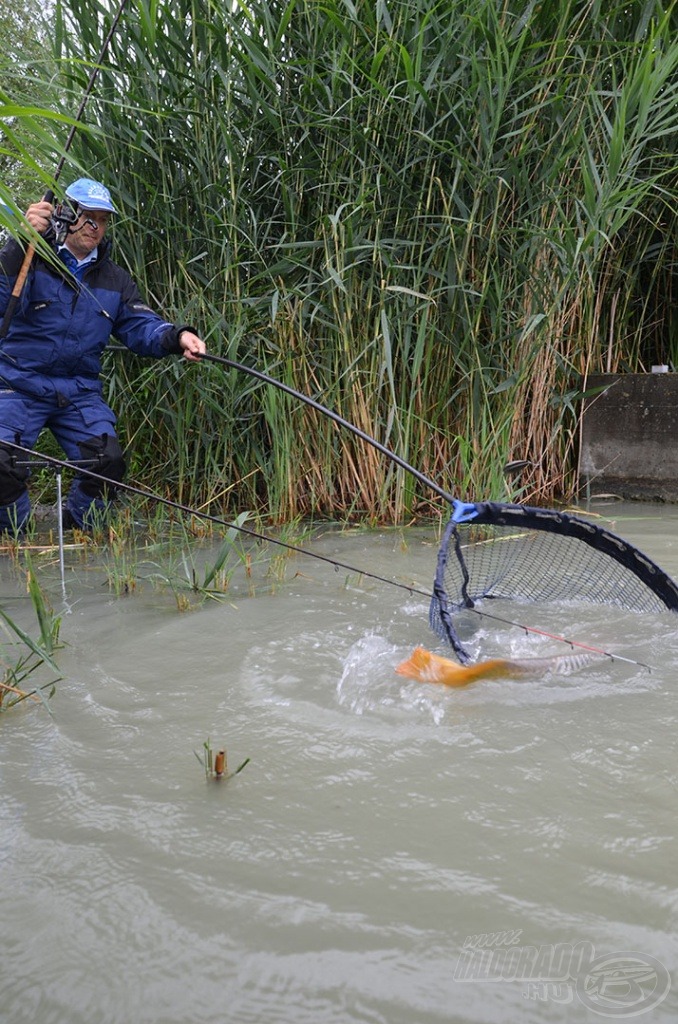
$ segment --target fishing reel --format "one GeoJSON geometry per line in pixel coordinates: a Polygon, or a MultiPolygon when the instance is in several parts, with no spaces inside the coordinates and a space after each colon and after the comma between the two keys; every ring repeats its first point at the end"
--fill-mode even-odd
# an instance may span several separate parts
{"type": "Polygon", "coordinates": [[[62,202],[55,205],[51,220],[51,234],[54,241],[57,245],[63,245],[67,236],[82,213],[82,209],[78,203],[73,203],[71,200],[67,199],[62,202]]]}

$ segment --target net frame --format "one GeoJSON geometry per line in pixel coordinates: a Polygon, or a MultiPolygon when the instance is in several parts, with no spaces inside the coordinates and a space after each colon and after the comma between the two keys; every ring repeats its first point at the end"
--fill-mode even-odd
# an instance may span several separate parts
{"type": "Polygon", "coordinates": [[[573,514],[542,508],[497,502],[465,503],[453,500],[453,511],[440,544],[429,614],[429,624],[435,633],[450,644],[462,663],[472,660],[459,639],[453,620],[454,613],[475,607],[479,601],[498,598],[545,602],[572,599],[648,612],[678,611],[678,584],[651,559],[617,534],[573,514]],[[472,530],[482,526],[491,528],[486,540],[472,540],[472,530]],[[558,561],[566,570],[566,578],[557,577],[558,561]]]}

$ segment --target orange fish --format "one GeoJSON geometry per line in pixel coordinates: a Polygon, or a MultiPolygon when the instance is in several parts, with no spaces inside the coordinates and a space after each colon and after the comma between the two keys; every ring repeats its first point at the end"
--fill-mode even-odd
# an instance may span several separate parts
{"type": "Polygon", "coordinates": [[[553,671],[563,674],[569,674],[587,665],[597,658],[592,654],[580,654],[531,659],[511,660],[497,658],[474,664],[462,666],[451,660],[437,655],[421,647],[416,647],[409,659],[396,666],[395,673],[423,682],[439,683],[453,687],[462,687],[481,679],[508,678],[538,678],[553,671]]]}

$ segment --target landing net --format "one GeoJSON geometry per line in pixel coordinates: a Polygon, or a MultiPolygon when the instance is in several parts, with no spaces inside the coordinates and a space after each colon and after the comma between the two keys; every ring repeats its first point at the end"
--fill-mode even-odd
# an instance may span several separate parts
{"type": "Polygon", "coordinates": [[[493,502],[473,504],[454,502],[454,510],[440,547],[429,617],[431,629],[449,643],[463,662],[470,660],[454,628],[453,615],[462,609],[475,607],[477,602],[501,598],[541,603],[571,601],[606,604],[641,612],[678,611],[678,585],[650,559],[632,545],[616,535],[582,518],[557,511],[493,502]]]}

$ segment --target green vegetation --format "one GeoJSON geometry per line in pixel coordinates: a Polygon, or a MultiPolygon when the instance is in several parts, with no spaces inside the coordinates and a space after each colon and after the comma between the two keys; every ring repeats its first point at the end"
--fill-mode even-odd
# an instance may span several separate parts
{"type": "Polygon", "coordinates": [[[44,192],[58,156],[58,140],[55,130],[64,119],[59,112],[58,66],[52,51],[50,27],[46,19],[45,6],[38,0],[26,0],[21,5],[1,4],[0,9],[0,37],[2,56],[0,60],[0,200],[19,211],[35,199],[36,191],[44,192]]]}
{"type": "MultiPolygon", "coordinates": [[[[117,251],[154,304],[200,329],[213,352],[251,364],[316,397],[460,497],[521,497],[548,504],[575,494],[579,401],[590,371],[643,370],[658,362],[678,363],[676,323],[676,148],[678,136],[678,6],[658,0],[576,2],[405,0],[401,3],[299,0],[223,4],[212,0],[131,1],[84,118],[94,130],[77,133],[72,159],[110,184],[125,215],[114,229],[117,251]],[[510,460],[526,460],[527,466],[507,483],[501,467],[510,460]]],[[[430,511],[430,493],[317,412],[270,388],[217,367],[146,363],[111,352],[106,383],[131,455],[131,477],[182,502],[232,514],[247,507],[282,522],[310,513],[401,522],[430,511]]],[[[103,0],[61,0],[56,7],[55,53],[61,72],[55,111],[75,110],[111,14],[103,0]]]]}
{"type": "MultiPolygon", "coordinates": [[[[249,513],[243,512],[235,519],[234,526],[228,529],[221,540],[215,556],[206,563],[199,566],[196,561],[197,546],[194,537],[189,537],[187,529],[183,528],[183,545],[178,549],[175,543],[162,545],[162,561],[144,570],[143,578],[149,580],[154,584],[169,588],[172,592],[179,610],[184,612],[194,606],[191,601],[201,603],[206,600],[222,600],[229,589],[229,585],[236,568],[244,566],[248,573],[252,554],[242,544],[239,530],[249,518],[249,513]]],[[[128,565],[128,546],[123,532],[121,542],[121,552],[124,566],[128,565]]],[[[133,589],[126,581],[125,589],[133,589]]]]}
{"type": "Polygon", "coordinates": [[[59,671],[53,656],[59,645],[60,618],[54,615],[38,583],[30,558],[26,554],[26,578],[28,594],[37,620],[38,635],[35,639],[0,607],[0,627],[8,639],[0,645],[0,656],[2,675],[0,682],[0,713],[28,699],[45,702],[46,696],[51,696],[58,678],[46,683],[41,683],[27,688],[27,681],[44,666],[55,672],[59,671]]]}

